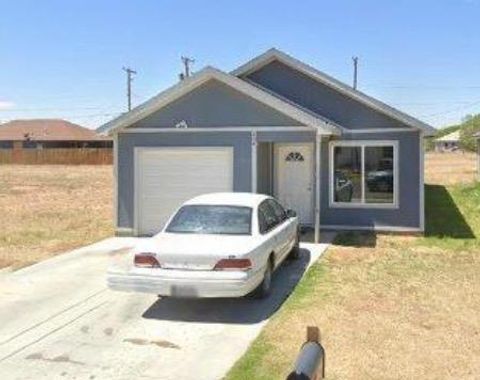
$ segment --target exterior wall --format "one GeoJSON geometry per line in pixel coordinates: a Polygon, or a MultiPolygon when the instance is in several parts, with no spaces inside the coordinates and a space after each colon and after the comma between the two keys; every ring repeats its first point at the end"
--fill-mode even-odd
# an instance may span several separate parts
{"type": "MultiPolygon", "coordinates": [[[[405,132],[374,134],[370,133],[341,136],[341,140],[398,140],[399,184],[399,207],[395,209],[330,207],[329,202],[330,191],[329,180],[330,163],[329,158],[329,140],[324,139],[322,143],[321,166],[321,227],[335,226],[369,228],[381,226],[418,229],[420,225],[420,191],[419,187],[420,175],[419,171],[420,159],[420,136],[418,132],[405,132]]],[[[144,133],[119,133],[118,138],[118,197],[117,226],[122,229],[133,229],[134,211],[134,147],[169,146],[234,146],[234,191],[251,191],[251,132],[180,132],[144,133]]],[[[257,132],[258,148],[257,154],[258,192],[269,193],[272,178],[270,148],[272,142],[315,142],[315,131],[264,131],[257,132]]]]}
{"type": "Polygon", "coordinates": [[[173,127],[183,120],[191,127],[201,128],[210,127],[253,126],[290,126],[299,125],[300,123],[281,113],[215,80],[210,80],[196,89],[167,105],[160,110],[133,125],[133,127],[164,128],[173,127]]]}
{"type": "Polygon", "coordinates": [[[323,116],[328,118],[349,129],[376,128],[386,128],[405,127],[405,125],[347,96],[341,94],[331,88],[316,81],[306,75],[295,70],[284,64],[277,61],[274,61],[247,76],[248,79],[257,83],[263,87],[269,89],[294,102],[323,116]]]}
{"type": "Polygon", "coordinates": [[[420,228],[420,189],[419,185],[420,177],[420,135],[417,131],[406,132],[375,134],[365,134],[345,135],[339,140],[397,140],[398,144],[399,186],[399,205],[397,209],[361,208],[330,207],[329,202],[330,197],[329,174],[330,170],[329,153],[329,141],[322,141],[321,168],[321,226],[359,226],[365,228],[370,228],[374,226],[389,226],[415,229],[420,228]]]}
{"type": "Polygon", "coordinates": [[[272,144],[267,142],[263,142],[258,144],[257,149],[257,192],[263,194],[267,194],[272,195],[272,185],[273,181],[272,164],[272,144]]]}
{"type": "Polygon", "coordinates": [[[160,147],[177,146],[232,146],[234,150],[234,191],[251,191],[251,136],[249,132],[218,132],[214,133],[176,132],[164,132],[160,133],[119,133],[118,138],[118,195],[117,228],[133,229],[134,219],[134,147],[149,147],[156,146],[160,147]]]}

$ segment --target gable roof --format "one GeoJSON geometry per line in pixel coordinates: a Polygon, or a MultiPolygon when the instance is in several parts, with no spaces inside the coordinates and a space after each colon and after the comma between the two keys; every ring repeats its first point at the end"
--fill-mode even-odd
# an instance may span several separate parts
{"type": "Polygon", "coordinates": [[[476,133],[472,136],[479,139],[480,139],[480,132],[476,133]]]}
{"type": "Polygon", "coordinates": [[[25,140],[42,141],[81,141],[104,140],[109,138],[98,135],[95,131],[70,122],[65,120],[57,119],[29,119],[25,120],[14,120],[0,125],[0,140],[5,141],[21,141],[25,140]]]}
{"type": "Polygon", "coordinates": [[[451,133],[436,139],[435,140],[435,141],[444,142],[448,141],[449,142],[458,142],[460,139],[460,130],[458,130],[451,133]]]}
{"type": "Polygon", "coordinates": [[[327,86],[369,107],[411,127],[423,131],[427,135],[431,135],[436,132],[435,128],[411,116],[359,91],[336,79],[304,63],[275,48],[273,48],[260,55],[237,68],[230,73],[238,77],[245,76],[255,71],[276,60],[294,69],[327,86]]]}
{"type": "Polygon", "coordinates": [[[281,113],[286,115],[302,124],[314,127],[318,129],[319,133],[326,134],[339,134],[341,129],[336,123],[325,118],[319,117],[277,97],[243,80],[212,67],[208,66],[166,90],[130,111],[99,127],[97,131],[101,133],[108,133],[125,128],[146,117],[212,79],[217,80],[238,91],[264,104],[281,113]]]}

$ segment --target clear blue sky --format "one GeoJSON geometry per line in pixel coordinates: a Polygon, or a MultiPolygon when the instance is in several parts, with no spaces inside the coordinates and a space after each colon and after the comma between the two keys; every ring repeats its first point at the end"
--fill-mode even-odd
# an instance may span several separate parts
{"type": "Polygon", "coordinates": [[[480,0],[354,1],[249,1],[166,1],[56,0],[6,1],[1,2],[0,43],[0,121],[18,118],[57,117],[64,118],[93,128],[126,109],[125,76],[121,66],[128,65],[139,71],[133,84],[133,104],[138,104],[175,82],[181,69],[180,55],[195,57],[194,71],[208,64],[227,71],[273,46],[278,48],[346,82],[351,84],[353,55],[359,56],[359,89],[438,127],[457,122],[467,113],[480,113],[480,0]]]}

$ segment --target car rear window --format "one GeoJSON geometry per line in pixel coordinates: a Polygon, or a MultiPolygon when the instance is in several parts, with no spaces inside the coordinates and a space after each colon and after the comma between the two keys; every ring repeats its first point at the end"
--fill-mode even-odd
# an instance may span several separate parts
{"type": "Polygon", "coordinates": [[[214,234],[251,235],[251,221],[252,209],[248,207],[221,205],[187,205],[180,208],[167,227],[166,232],[177,233],[214,234]]]}

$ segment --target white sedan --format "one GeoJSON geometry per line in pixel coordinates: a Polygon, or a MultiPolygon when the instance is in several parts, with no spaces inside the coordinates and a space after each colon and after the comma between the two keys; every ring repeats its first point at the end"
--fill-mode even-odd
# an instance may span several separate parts
{"type": "Polygon", "coordinates": [[[108,270],[108,286],[115,290],[151,293],[163,296],[182,297],[239,297],[252,293],[260,298],[270,295],[272,272],[288,257],[297,258],[299,254],[299,226],[298,219],[294,211],[284,209],[274,198],[264,195],[245,193],[216,193],[197,197],[183,204],[167,223],[161,232],[137,246],[133,251],[133,265],[126,271],[108,270]]]}

